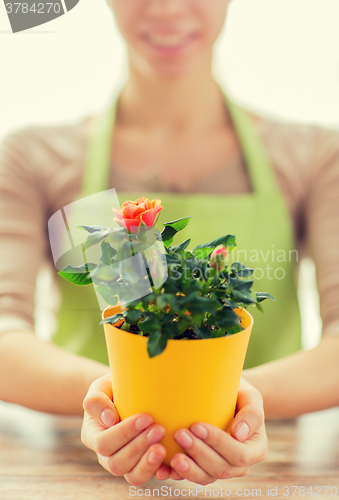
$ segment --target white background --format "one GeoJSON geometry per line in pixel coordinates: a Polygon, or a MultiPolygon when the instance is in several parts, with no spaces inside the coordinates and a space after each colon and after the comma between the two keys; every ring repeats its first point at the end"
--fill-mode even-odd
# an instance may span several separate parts
{"type": "MultiPolygon", "coordinates": [[[[234,97],[254,110],[286,119],[309,121],[339,128],[339,0],[232,0],[228,21],[217,50],[216,71],[234,97]]],[[[0,93],[0,137],[8,131],[27,124],[36,123],[62,122],[78,118],[101,109],[107,104],[118,87],[124,74],[124,45],[114,25],[113,18],[104,0],[80,0],[79,4],[67,14],[49,23],[25,32],[12,34],[3,2],[0,2],[0,56],[1,60],[0,93]]]]}
{"type": "MultiPolygon", "coordinates": [[[[233,0],[227,24],[217,48],[215,71],[221,81],[236,99],[253,110],[286,120],[317,123],[339,129],[339,0],[233,0]]],[[[0,138],[14,129],[31,124],[45,124],[72,121],[102,109],[109,103],[124,77],[126,70],[124,63],[124,45],[115,27],[113,18],[104,0],[83,0],[69,13],[47,24],[22,33],[12,34],[2,0],[0,6],[0,138]]],[[[303,281],[302,311],[311,315],[303,330],[312,331],[314,339],[318,334],[320,325],[315,313],[314,291],[304,292],[309,289],[312,278],[312,265],[306,264],[303,281]]]]}

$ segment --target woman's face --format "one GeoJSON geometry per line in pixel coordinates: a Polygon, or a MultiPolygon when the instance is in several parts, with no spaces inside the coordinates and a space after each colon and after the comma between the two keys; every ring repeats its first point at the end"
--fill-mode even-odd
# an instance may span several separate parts
{"type": "Polygon", "coordinates": [[[210,61],[213,45],[223,26],[228,5],[231,0],[107,0],[114,13],[117,24],[128,46],[131,65],[136,65],[140,69],[147,69],[160,75],[162,74],[167,76],[183,74],[200,62],[210,61]]]}

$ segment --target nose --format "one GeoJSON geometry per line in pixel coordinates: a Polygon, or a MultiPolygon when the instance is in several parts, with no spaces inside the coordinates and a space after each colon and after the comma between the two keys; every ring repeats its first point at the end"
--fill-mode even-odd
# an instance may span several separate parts
{"type": "Polygon", "coordinates": [[[148,12],[151,16],[164,19],[168,18],[179,17],[187,11],[187,0],[148,0],[147,3],[148,12]]]}

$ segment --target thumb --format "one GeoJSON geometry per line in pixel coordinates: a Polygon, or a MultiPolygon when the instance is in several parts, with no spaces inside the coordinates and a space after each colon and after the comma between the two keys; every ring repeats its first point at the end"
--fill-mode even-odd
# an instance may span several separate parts
{"type": "Polygon", "coordinates": [[[86,413],[106,428],[111,427],[120,421],[120,416],[113,402],[111,379],[110,373],[100,378],[92,383],[83,402],[83,407],[86,413]]]}
{"type": "Polygon", "coordinates": [[[231,435],[239,441],[244,441],[250,437],[253,433],[257,432],[264,422],[264,415],[263,400],[259,391],[242,378],[239,387],[238,397],[237,401],[236,414],[231,426],[231,435]]]}

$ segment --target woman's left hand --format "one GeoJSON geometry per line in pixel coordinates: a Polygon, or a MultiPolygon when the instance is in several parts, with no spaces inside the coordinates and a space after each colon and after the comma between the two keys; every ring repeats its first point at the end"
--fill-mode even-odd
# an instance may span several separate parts
{"type": "MultiPolygon", "coordinates": [[[[262,461],[267,455],[267,438],[264,421],[263,399],[258,391],[242,378],[239,388],[236,415],[231,428],[231,435],[224,431],[212,425],[204,423],[196,423],[189,429],[181,429],[176,432],[174,437],[177,442],[185,451],[187,455],[179,453],[172,457],[171,464],[172,469],[171,476],[174,480],[180,477],[199,484],[204,485],[212,483],[218,479],[228,479],[246,475],[251,465],[262,461]]],[[[160,478],[159,470],[156,476],[160,478]]]]}

